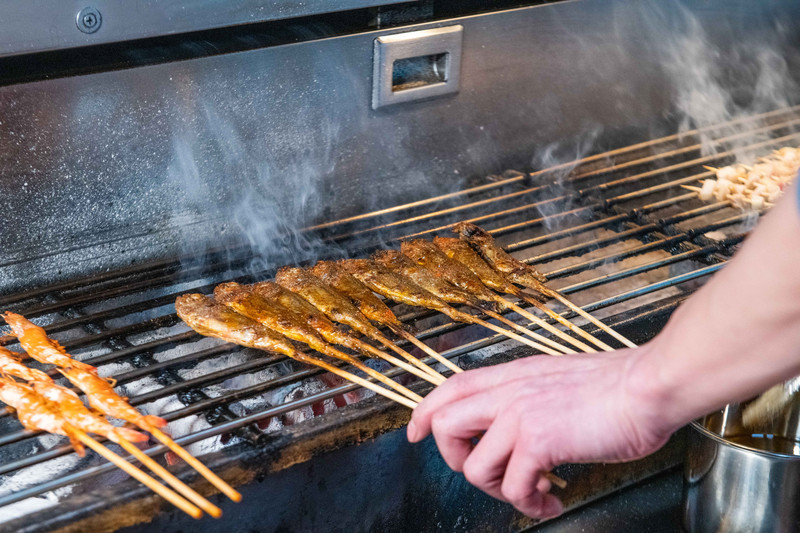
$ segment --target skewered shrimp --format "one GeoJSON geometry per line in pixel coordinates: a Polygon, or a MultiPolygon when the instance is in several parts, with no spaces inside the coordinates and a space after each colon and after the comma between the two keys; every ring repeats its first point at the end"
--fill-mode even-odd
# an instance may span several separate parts
{"type": "Polygon", "coordinates": [[[151,415],[144,415],[128,403],[125,398],[119,396],[105,379],[80,367],[69,367],[59,370],[70,382],[85,393],[91,407],[106,415],[129,422],[149,432],[152,427],[163,427],[168,424],[164,419],[151,415]]]}
{"type": "Polygon", "coordinates": [[[61,414],[70,424],[88,433],[93,433],[104,436],[113,442],[119,443],[121,437],[132,442],[143,442],[148,440],[147,436],[134,430],[122,427],[116,427],[100,416],[90,411],[73,391],[51,382],[40,382],[32,382],[32,387],[35,391],[48,400],[58,405],[61,414]]]}
{"type": "Polygon", "coordinates": [[[47,337],[45,330],[31,322],[21,315],[11,312],[6,312],[2,316],[12,329],[13,335],[17,337],[21,345],[30,357],[42,363],[52,364],[62,368],[70,367],[77,368],[96,374],[98,369],[90,365],[74,360],[59,343],[47,337]]]}
{"type": "Polygon", "coordinates": [[[21,354],[17,354],[0,346],[0,373],[11,376],[17,377],[27,381],[31,381],[52,382],[52,379],[45,373],[39,370],[30,368],[20,362],[21,354]]]}
{"type": "Polygon", "coordinates": [[[16,382],[12,378],[2,377],[0,381],[0,401],[15,409],[18,419],[27,430],[40,430],[56,434],[67,436],[76,452],[81,458],[86,454],[83,446],[66,427],[68,422],[59,410],[57,405],[48,400],[29,387],[16,382]]]}

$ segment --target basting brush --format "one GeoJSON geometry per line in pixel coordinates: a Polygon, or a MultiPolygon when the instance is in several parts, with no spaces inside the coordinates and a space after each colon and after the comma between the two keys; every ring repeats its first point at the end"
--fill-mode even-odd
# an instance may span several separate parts
{"type": "Polygon", "coordinates": [[[786,382],[773,386],[752,402],[742,411],[742,419],[744,426],[749,428],[760,427],[766,423],[773,422],[785,409],[797,394],[800,390],[800,375],[786,382]]]}

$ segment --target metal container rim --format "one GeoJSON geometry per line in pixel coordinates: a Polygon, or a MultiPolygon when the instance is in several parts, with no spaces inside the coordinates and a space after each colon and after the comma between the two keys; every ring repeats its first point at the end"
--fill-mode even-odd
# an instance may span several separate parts
{"type": "Polygon", "coordinates": [[[775,458],[784,459],[790,461],[796,461],[800,460],[800,455],[794,455],[767,451],[737,443],[732,442],[705,427],[701,422],[702,418],[693,421],[689,424],[693,429],[717,442],[719,444],[749,452],[769,458],[775,458]]]}

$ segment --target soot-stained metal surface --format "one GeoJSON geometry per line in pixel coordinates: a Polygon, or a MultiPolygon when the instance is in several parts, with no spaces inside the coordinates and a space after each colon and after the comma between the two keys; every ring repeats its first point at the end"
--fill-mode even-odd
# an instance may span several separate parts
{"type": "MultiPolygon", "coordinates": [[[[270,235],[462,188],[470,177],[498,173],[510,167],[526,170],[534,160],[550,167],[563,148],[573,156],[673,131],[683,114],[676,101],[691,101],[695,72],[677,69],[685,56],[682,44],[706,43],[695,51],[703,58],[715,57],[723,74],[731,63],[752,65],[730,80],[732,93],[746,100],[757,85],[751,77],[760,75],[757,52],[767,50],[777,58],[790,57],[800,15],[796,2],[687,1],[681,9],[606,0],[581,0],[540,6],[178,62],[0,87],[0,194],[5,199],[0,227],[0,290],[11,290],[125,266],[151,258],[199,252],[209,241],[252,243],[254,255],[268,258],[281,244],[270,235]],[[376,111],[371,108],[373,42],[377,36],[451,24],[464,26],[460,92],[453,95],[376,111]]],[[[301,242],[303,250],[319,251],[318,241],[301,242]]],[[[757,112],[780,102],[755,102],[757,112]]],[[[786,61],[788,76],[794,72],[795,62],[786,61]]]]}

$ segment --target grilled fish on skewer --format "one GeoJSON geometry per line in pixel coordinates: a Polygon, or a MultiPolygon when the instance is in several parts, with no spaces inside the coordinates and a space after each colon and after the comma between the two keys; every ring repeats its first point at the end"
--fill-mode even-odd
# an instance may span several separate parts
{"type": "Polygon", "coordinates": [[[533,267],[513,257],[498,246],[491,235],[481,228],[471,223],[462,222],[457,224],[452,230],[465,240],[492,266],[501,273],[507,276],[511,281],[538,291],[547,279],[533,267]]]}
{"type": "Polygon", "coordinates": [[[0,378],[0,401],[14,409],[19,420],[26,429],[33,430],[39,430],[68,437],[72,446],[81,458],[86,454],[83,446],[70,431],[65,428],[66,420],[56,405],[44,398],[29,387],[16,382],[9,377],[0,378]]]}
{"type": "Polygon", "coordinates": [[[317,277],[351,299],[359,308],[362,314],[371,320],[395,330],[404,329],[403,325],[383,301],[379,298],[364,284],[348,272],[340,265],[331,261],[319,261],[310,270],[317,277]]]}
{"type": "MultiPolygon", "coordinates": [[[[302,297],[274,282],[265,281],[249,286],[255,293],[284,307],[303,319],[329,343],[341,345],[370,357],[377,357],[385,360],[393,365],[435,384],[440,384],[443,378],[435,378],[427,372],[406,363],[389,354],[382,351],[352,335],[341,330],[318,309],[302,297]]],[[[322,300],[317,293],[318,300],[322,300]]]]}
{"type": "Polygon", "coordinates": [[[437,277],[431,272],[397,250],[383,250],[373,255],[375,261],[390,270],[407,277],[420,286],[446,302],[453,304],[463,304],[484,312],[490,316],[519,331],[551,346],[550,348],[537,343],[537,348],[550,355],[557,355],[574,352],[540,335],[536,334],[481,305],[480,301],[469,293],[444,280],[437,277]]]}
{"type": "MultiPolygon", "coordinates": [[[[244,286],[234,282],[229,282],[217,286],[214,291],[214,295],[217,301],[229,306],[238,312],[263,324],[292,339],[306,344],[316,351],[348,363],[417,402],[421,401],[421,397],[380,373],[368,367],[353,357],[344,353],[327,343],[316,330],[306,325],[305,316],[299,315],[275,301],[266,298],[262,295],[268,288],[277,293],[273,287],[262,285],[260,294],[256,292],[253,287],[244,286]]],[[[274,283],[281,291],[286,291],[274,283]]]]}
{"type": "Polygon", "coordinates": [[[202,335],[214,337],[243,346],[281,354],[304,363],[322,368],[365,387],[413,409],[416,404],[409,404],[410,400],[392,391],[379,386],[297,350],[285,337],[261,324],[238,313],[229,307],[215,302],[212,298],[199,294],[186,294],[178,297],[175,304],[178,315],[189,326],[202,335]]]}
{"type": "Polygon", "coordinates": [[[45,373],[39,370],[30,368],[20,362],[20,354],[16,354],[0,346],[0,373],[20,378],[26,381],[33,381],[52,382],[52,379],[45,373]]]}
{"type": "MultiPolygon", "coordinates": [[[[468,242],[491,266],[514,282],[537,291],[546,296],[554,298],[572,310],[624,344],[629,347],[636,347],[635,343],[613,330],[585,311],[571,302],[560,293],[543,285],[546,278],[533,267],[514,258],[497,245],[490,234],[474,224],[463,222],[455,225],[453,229],[460,237],[468,242]]],[[[606,349],[612,349],[606,345],[606,349]]]]}
{"type": "Polygon", "coordinates": [[[11,327],[14,335],[18,338],[20,344],[30,357],[42,363],[51,364],[64,368],[68,367],[79,368],[96,374],[97,369],[90,365],[74,360],[58,342],[48,338],[44,329],[34,324],[21,315],[7,311],[2,316],[11,327]]]}
{"type": "Polygon", "coordinates": [[[484,309],[483,302],[468,292],[436,276],[431,272],[397,250],[382,250],[373,254],[374,261],[391,271],[409,279],[414,283],[448,303],[462,304],[484,309]]]}
{"type": "Polygon", "coordinates": [[[439,384],[445,380],[443,376],[391,342],[353,305],[347,297],[327,285],[308,271],[295,267],[283,267],[276,273],[276,282],[283,287],[297,294],[333,320],[346,325],[362,334],[379,342],[419,368],[423,372],[433,377],[433,384],[439,384]]]}
{"type": "Polygon", "coordinates": [[[534,348],[539,349],[540,345],[521,336],[449,306],[445,301],[407,279],[395,273],[372,261],[360,259],[339,261],[345,268],[374,291],[386,297],[405,304],[436,310],[456,321],[477,324],[534,348]]]}
{"type": "Polygon", "coordinates": [[[463,372],[460,368],[408,332],[405,327],[383,301],[378,298],[369,288],[339,265],[330,261],[319,261],[311,270],[313,274],[350,298],[353,303],[358,306],[363,315],[373,321],[388,327],[397,335],[407,340],[455,372],[463,372]]]}
{"type": "Polygon", "coordinates": [[[30,384],[34,390],[43,397],[57,405],[63,417],[73,426],[86,432],[101,435],[116,443],[120,443],[120,437],[132,442],[143,442],[148,440],[147,435],[128,428],[114,426],[102,417],[89,410],[72,390],[60,386],[51,382],[35,381],[30,384]]]}
{"type": "Polygon", "coordinates": [[[117,394],[107,380],[79,367],[69,367],[58,371],[63,375],[74,385],[85,393],[91,407],[108,416],[120,419],[131,423],[146,431],[151,431],[155,428],[167,426],[167,422],[162,418],[152,415],[144,415],[132,406],[123,398],[117,394]]]}
{"type": "MultiPolygon", "coordinates": [[[[467,242],[457,238],[446,238],[436,236],[433,243],[452,259],[466,266],[488,287],[497,291],[509,294],[529,303],[575,333],[604,349],[612,349],[607,345],[573,324],[538,300],[528,296],[514,284],[508,281],[482,259],[467,242]]],[[[561,331],[516,305],[503,299],[504,306],[514,311],[587,353],[597,351],[589,346],[568,336],[561,331]]]]}

